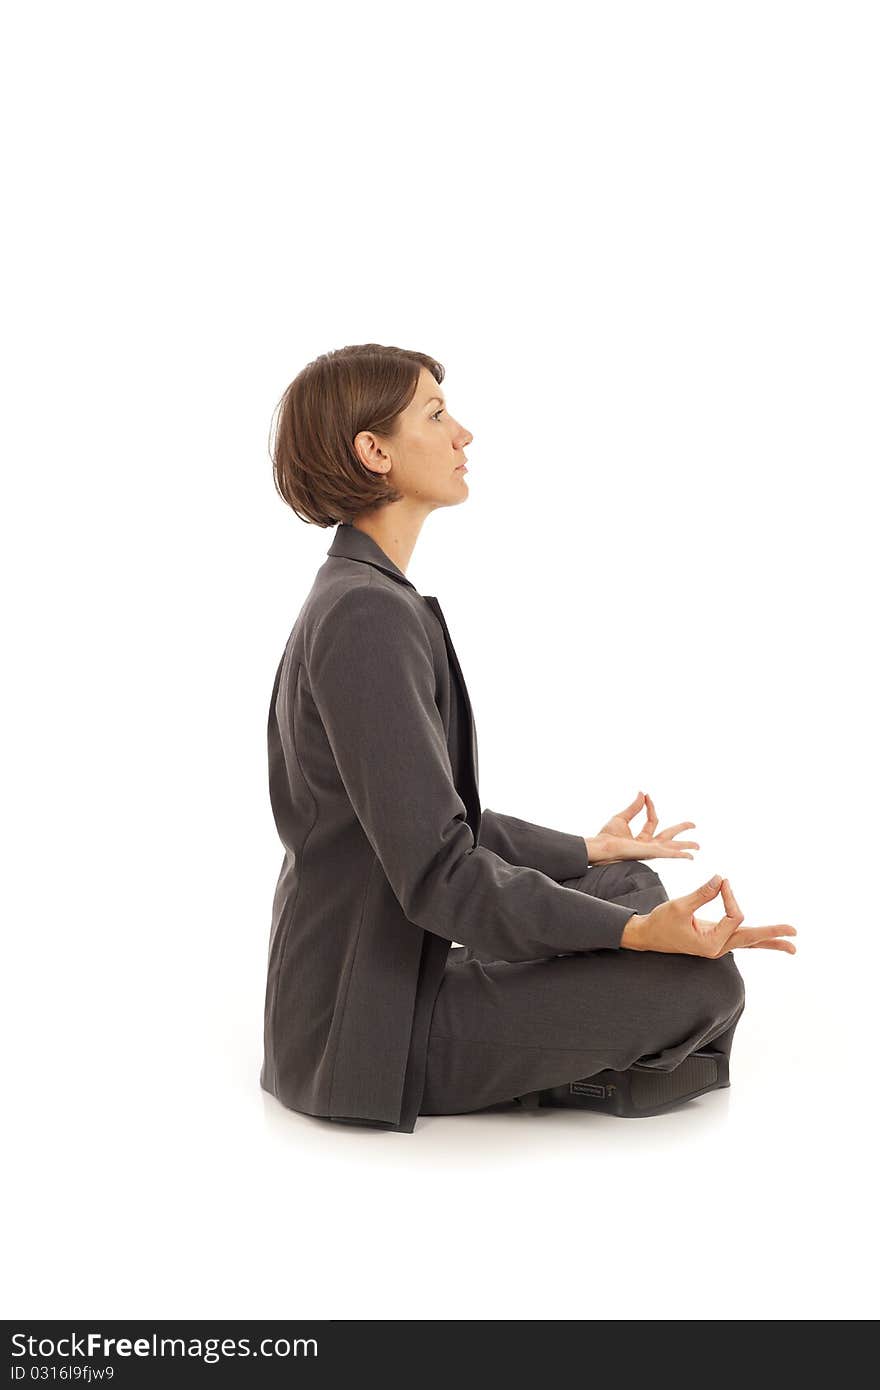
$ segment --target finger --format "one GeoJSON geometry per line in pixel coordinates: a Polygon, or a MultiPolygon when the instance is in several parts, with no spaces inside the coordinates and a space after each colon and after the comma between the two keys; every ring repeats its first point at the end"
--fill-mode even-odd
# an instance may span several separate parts
{"type": "Polygon", "coordinates": [[[730,918],[737,925],[744,920],[744,916],[734,896],[728,878],[723,878],[721,887],[722,899],[724,904],[726,916],[730,918]]]}
{"type": "Polygon", "coordinates": [[[657,838],[671,838],[686,829],[691,828],[695,828],[695,823],[689,822],[684,823],[680,823],[659,833],[657,838]]]}
{"type": "Polygon", "coordinates": [[[732,934],[731,943],[734,947],[744,946],[748,947],[765,943],[776,938],[797,935],[796,928],[787,924],[779,924],[781,925],[750,928],[741,928],[732,934]]]}
{"type": "Polygon", "coordinates": [[[753,949],[771,949],[780,950],[787,953],[796,954],[796,946],[792,943],[788,941],[778,940],[771,940],[754,943],[753,949]]]}
{"type": "Polygon", "coordinates": [[[638,813],[644,802],[644,796],[642,792],[639,792],[634,800],[626,807],[617,814],[628,822],[638,813]]]}
{"type": "Polygon", "coordinates": [[[674,848],[700,848],[699,842],[683,841],[672,841],[669,836],[661,833],[653,836],[649,833],[647,826],[634,837],[637,841],[654,845],[659,843],[666,844],[674,844],[674,848]]]}
{"type": "Polygon", "coordinates": [[[714,875],[711,879],[690,893],[684,896],[681,900],[685,907],[694,912],[717,896],[721,886],[722,879],[720,875],[714,875]]]}
{"type": "Polygon", "coordinates": [[[645,793],[645,799],[647,811],[647,818],[644,830],[650,830],[652,836],[658,823],[658,818],[654,804],[649,794],[645,793]]]}

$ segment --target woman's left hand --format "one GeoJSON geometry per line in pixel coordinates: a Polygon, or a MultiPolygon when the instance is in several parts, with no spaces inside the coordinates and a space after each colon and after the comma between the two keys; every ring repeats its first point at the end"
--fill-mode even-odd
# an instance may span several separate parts
{"type": "Polygon", "coordinates": [[[636,798],[622,811],[609,819],[597,836],[586,840],[588,856],[591,863],[606,863],[625,860],[640,860],[658,857],[672,857],[693,859],[690,849],[699,849],[698,842],[676,841],[673,837],[687,829],[696,827],[694,822],[683,822],[655,834],[658,819],[654,805],[648,793],[639,792],[636,798]],[[628,823],[645,807],[647,820],[640,832],[634,837],[628,823]]]}

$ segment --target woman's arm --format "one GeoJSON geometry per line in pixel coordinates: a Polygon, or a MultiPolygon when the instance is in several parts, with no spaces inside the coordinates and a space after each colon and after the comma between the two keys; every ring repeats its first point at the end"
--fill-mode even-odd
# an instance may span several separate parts
{"type": "Polygon", "coordinates": [[[409,601],[372,577],[345,592],[321,620],[308,647],[306,673],[345,791],[407,919],[428,931],[510,961],[535,959],[559,954],[620,946],[623,928],[635,910],[564,887],[535,868],[512,865],[484,844],[475,845],[463,800],[455,787],[443,723],[435,696],[435,675],[430,641],[409,601]]]}
{"type": "Polygon", "coordinates": [[[537,869],[556,881],[583,876],[590,865],[585,837],[552,829],[512,816],[483,809],[480,823],[479,844],[511,863],[537,869]]]}

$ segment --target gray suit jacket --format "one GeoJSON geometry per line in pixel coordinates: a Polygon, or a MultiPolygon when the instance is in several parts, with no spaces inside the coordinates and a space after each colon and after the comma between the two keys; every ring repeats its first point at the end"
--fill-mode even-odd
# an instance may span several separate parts
{"type": "MultiPolygon", "coordinates": [[[[476,732],[466,685],[437,599],[420,593],[370,536],[343,522],[294,625],[276,674],[268,722],[269,787],[273,814],[285,852],[273,900],[260,1084],[288,1107],[309,1114],[412,1133],[420,1107],[431,1013],[453,942],[500,959],[517,961],[618,946],[633,909],[587,895],[556,881],[583,876],[589,865],[584,838],[480,808],[476,732]]],[[[527,635],[515,659],[529,661],[527,635]]]]}

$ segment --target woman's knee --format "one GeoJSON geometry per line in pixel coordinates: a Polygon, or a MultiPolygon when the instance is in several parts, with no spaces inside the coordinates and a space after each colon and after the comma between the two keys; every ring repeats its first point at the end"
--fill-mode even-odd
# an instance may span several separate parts
{"type": "Polygon", "coordinates": [[[635,860],[627,862],[628,875],[640,886],[650,883],[661,883],[658,872],[644,861],[635,860]]]}
{"type": "Polygon", "coordinates": [[[643,861],[631,861],[627,866],[627,884],[630,891],[649,891],[655,900],[655,906],[669,899],[664,885],[657,871],[643,861]]]}
{"type": "Polygon", "coordinates": [[[745,1003],[745,983],[736,963],[733,952],[729,952],[724,955],[713,959],[703,958],[703,984],[708,987],[710,1007],[722,1019],[731,1017],[743,1008],[745,1003]]]}

